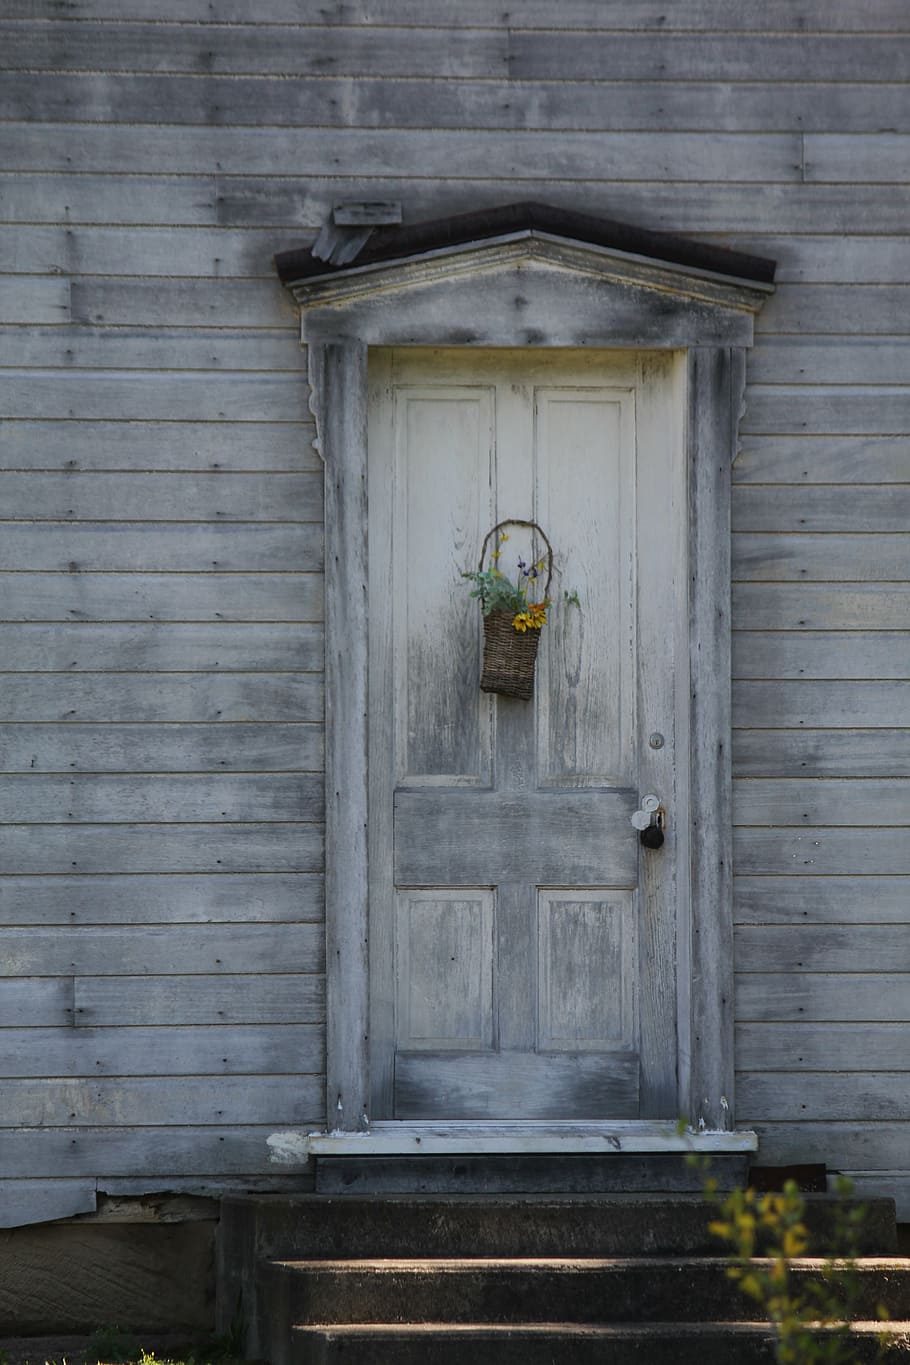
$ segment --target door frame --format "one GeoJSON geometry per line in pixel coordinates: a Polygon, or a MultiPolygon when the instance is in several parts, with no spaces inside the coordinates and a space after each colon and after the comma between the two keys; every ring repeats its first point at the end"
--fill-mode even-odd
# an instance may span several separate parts
{"type": "Polygon", "coordinates": [[[368,351],[371,346],[667,348],[685,352],[685,450],[688,491],[689,842],[688,933],[680,934],[680,985],[692,982],[680,1036],[680,1108],[696,1131],[728,1132],[734,1125],[730,591],[730,479],[745,391],[745,351],[752,344],[754,316],[772,291],[769,262],[705,248],[671,239],[655,251],[653,234],[641,234],[642,251],[630,251],[629,228],[611,246],[608,232],[588,232],[592,220],[578,219],[585,235],[550,231],[529,217],[528,224],[450,244],[449,224],[424,226],[417,251],[406,228],[371,262],[334,271],[305,252],[291,251],[277,258],[279,275],[299,303],[317,448],[325,463],[327,1131],[352,1134],[370,1131],[368,847],[368,351]]]}

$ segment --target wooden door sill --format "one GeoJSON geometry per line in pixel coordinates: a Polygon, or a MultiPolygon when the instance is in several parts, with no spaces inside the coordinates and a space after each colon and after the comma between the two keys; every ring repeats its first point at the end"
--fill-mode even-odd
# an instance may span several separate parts
{"type": "Polygon", "coordinates": [[[355,1133],[339,1131],[307,1134],[306,1153],[313,1157],[348,1156],[478,1154],[583,1154],[608,1155],[612,1153],[752,1153],[759,1147],[754,1131],[684,1130],[673,1120],[621,1120],[582,1122],[554,1121],[522,1122],[412,1122],[382,1121],[371,1124],[370,1129],[355,1133]]]}

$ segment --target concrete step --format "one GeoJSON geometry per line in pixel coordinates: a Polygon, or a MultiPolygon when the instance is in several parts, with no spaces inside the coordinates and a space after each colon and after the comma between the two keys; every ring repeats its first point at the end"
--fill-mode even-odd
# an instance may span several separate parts
{"type": "MultiPolygon", "coordinates": [[[[223,1199],[219,1237],[222,1266],[235,1266],[247,1258],[300,1259],[425,1256],[662,1256],[717,1255],[718,1241],[707,1229],[714,1213],[700,1195],[621,1194],[601,1195],[519,1195],[355,1197],[305,1194],[233,1196],[223,1199]]],[[[849,1209],[860,1205],[867,1210],[857,1233],[856,1254],[885,1255],[897,1249],[893,1201],[879,1198],[850,1201],[806,1194],[806,1219],[812,1251],[822,1254],[836,1248],[835,1230],[849,1209]]]]}
{"type": "MultiPolygon", "coordinates": [[[[263,1295],[275,1331],[309,1323],[489,1323],[568,1321],[580,1324],[735,1321],[747,1314],[750,1301],[728,1276],[725,1258],[630,1258],[388,1259],[275,1262],[264,1268],[263,1295]]],[[[868,1257],[853,1264],[849,1274],[849,1288],[831,1281],[830,1294],[850,1294],[850,1317],[875,1319],[881,1307],[892,1320],[910,1313],[910,1262],[868,1257]]],[[[825,1264],[820,1259],[802,1258],[792,1263],[794,1284],[820,1279],[825,1264]]]]}
{"type": "MultiPolygon", "coordinates": [[[[428,1323],[416,1325],[313,1325],[293,1329],[290,1365],[416,1365],[548,1365],[773,1365],[775,1358],[773,1339],[766,1324],[754,1322],[581,1325],[569,1322],[499,1325],[428,1323]]],[[[883,1328],[880,1322],[856,1322],[851,1333],[851,1356],[856,1365],[881,1359],[878,1340],[883,1328]]],[[[884,1358],[909,1358],[903,1353],[910,1348],[910,1323],[891,1324],[886,1329],[892,1343],[884,1358]]]]}

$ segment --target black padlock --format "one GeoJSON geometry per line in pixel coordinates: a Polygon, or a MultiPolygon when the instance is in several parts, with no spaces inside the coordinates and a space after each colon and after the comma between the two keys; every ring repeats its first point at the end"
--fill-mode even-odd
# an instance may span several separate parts
{"type": "Polygon", "coordinates": [[[664,844],[664,833],[659,824],[653,824],[648,826],[640,832],[640,840],[642,845],[649,849],[658,849],[664,844]]]}

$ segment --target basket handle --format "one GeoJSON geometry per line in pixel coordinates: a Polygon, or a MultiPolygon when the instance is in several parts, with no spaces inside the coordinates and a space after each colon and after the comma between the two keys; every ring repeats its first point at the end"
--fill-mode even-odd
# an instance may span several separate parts
{"type": "Polygon", "coordinates": [[[547,577],[544,589],[544,599],[548,599],[553,570],[553,549],[547,536],[540,525],[534,521],[519,519],[505,519],[493,527],[485,537],[482,548],[478,568],[482,572],[489,543],[494,536],[506,526],[518,526],[533,530],[538,533],[543,540],[547,548],[547,577]]]}

